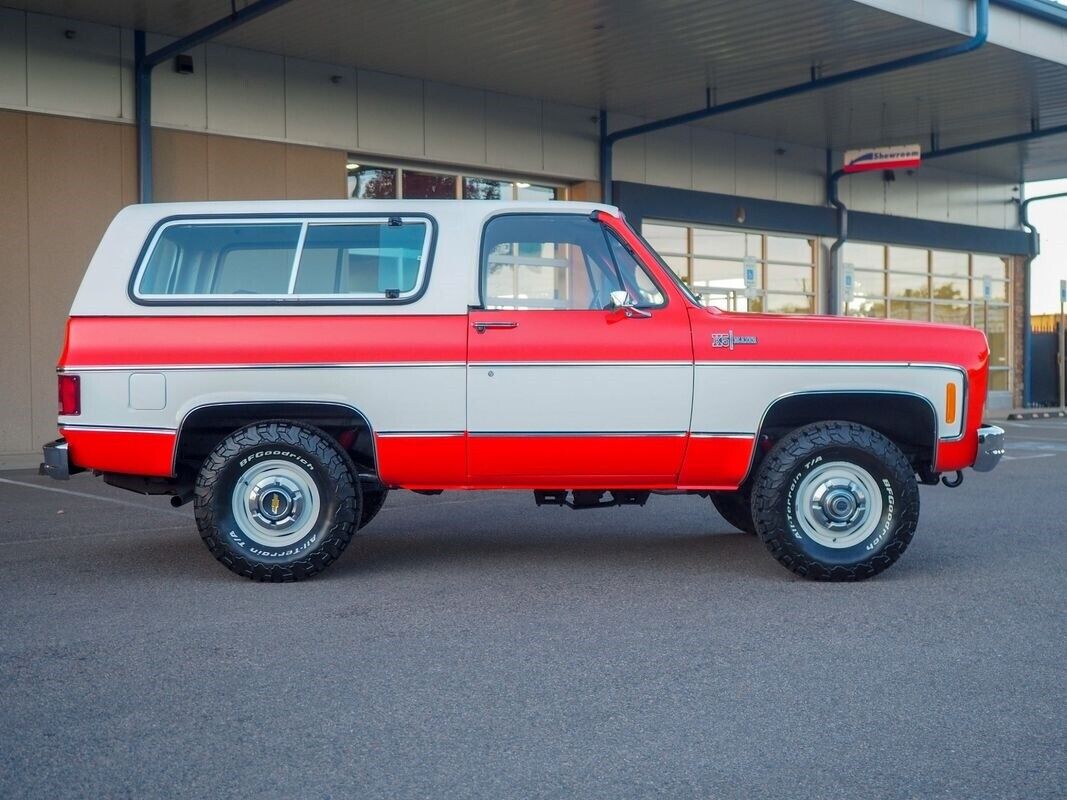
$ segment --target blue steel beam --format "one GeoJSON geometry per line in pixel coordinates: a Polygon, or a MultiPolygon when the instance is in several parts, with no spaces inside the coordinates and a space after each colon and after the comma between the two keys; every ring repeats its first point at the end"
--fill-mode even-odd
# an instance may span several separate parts
{"type": "Polygon", "coordinates": [[[975,21],[975,34],[963,42],[934,50],[807,81],[745,98],[710,106],[686,113],[612,132],[606,134],[605,111],[601,110],[601,123],[600,157],[602,190],[604,202],[611,203],[613,145],[620,140],[795,96],[802,94],[953,57],[974,51],[985,43],[988,36],[989,0],[976,0],[975,21]]]}
{"type": "Polygon", "coordinates": [[[151,53],[146,52],[146,39],[144,30],[135,31],[134,79],[135,83],[135,114],[138,137],[139,195],[141,202],[151,202],[153,193],[152,171],[153,167],[151,129],[151,72],[155,67],[176,55],[206,42],[232,29],[240,26],[291,1],[287,0],[257,0],[243,8],[151,53]]]}

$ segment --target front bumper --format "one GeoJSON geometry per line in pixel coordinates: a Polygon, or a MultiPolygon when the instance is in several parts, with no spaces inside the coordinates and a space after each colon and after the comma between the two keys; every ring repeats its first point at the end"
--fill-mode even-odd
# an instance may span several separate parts
{"type": "Polygon", "coordinates": [[[1005,452],[1004,440],[1005,430],[995,425],[984,424],[979,427],[978,434],[978,454],[972,469],[978,472],[988,472],[994,469],[1005,452]]]}
{"type": "Polygon", "coordinates": [[[68,444],[63,438],[48,443],[43,446],[43,460],[39,468],[39,474],[50,476],[58,480],[68,480],[71,475],[83,471],[80,467],[73,467],[69,461],[68,444]]]}

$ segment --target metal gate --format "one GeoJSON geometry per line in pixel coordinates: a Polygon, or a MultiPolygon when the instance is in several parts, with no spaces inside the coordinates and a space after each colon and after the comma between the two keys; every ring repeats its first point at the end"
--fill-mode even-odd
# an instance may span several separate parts
{"type": "Polygon", "coordinates": [[[1058,325],[1051,331],[1032,332],[1031,345],[1031,403],[1035,406],[1059,406],[1058,346],[1059,334],[1058,325]]]}

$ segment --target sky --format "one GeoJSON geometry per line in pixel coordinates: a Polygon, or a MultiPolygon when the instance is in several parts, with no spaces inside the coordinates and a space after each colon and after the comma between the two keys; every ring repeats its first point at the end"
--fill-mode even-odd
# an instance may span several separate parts
{"type": "MultiPolygon", "coordinates": [[[[1059,313],[1059,281],[1067,278],[1067,197],[1032,203],[1029,207],[1030,220],[1041,236],[1041,253],[1032,264],[1032,285],[1031,314],[1059,313]]],[[[1030,183],[1025,185],[1025,198],[1060,192],[1067,192],[1067,180],[1059,180],[1030,183]]]]}

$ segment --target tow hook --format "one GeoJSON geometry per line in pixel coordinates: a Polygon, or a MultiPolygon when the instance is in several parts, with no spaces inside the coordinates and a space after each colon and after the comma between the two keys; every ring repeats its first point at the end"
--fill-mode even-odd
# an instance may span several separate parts
{"type": "Polygon", "coordinates": [[[941,483],[945,486],[951,488],[959,487],[963,482],[963,474],[961,470],[956,470],[954,473],[954,477],[950,478],[946,476],[942,477],[941,483]]]}

